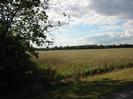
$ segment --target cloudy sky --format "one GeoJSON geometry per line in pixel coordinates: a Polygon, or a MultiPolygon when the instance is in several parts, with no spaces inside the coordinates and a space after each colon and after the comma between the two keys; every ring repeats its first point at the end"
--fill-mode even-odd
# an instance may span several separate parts
{"type": "Polygon", "coordinates": [[[54,34],[55,40],[54,46],[58,46],[77,45],[96,44],[122,44],[126,43],[130,44],[133,43],[133,0],[51,0],[50,5],[50,9],[48,10],[47,11],[50,19],[57,21],[69,22],[69,26],[68,24],[64,25],[59,28],[54,30],[52,33],[53,36],[54,34]],[[63,13],[63,12],[65,12],[65,17],[63,13]]]}

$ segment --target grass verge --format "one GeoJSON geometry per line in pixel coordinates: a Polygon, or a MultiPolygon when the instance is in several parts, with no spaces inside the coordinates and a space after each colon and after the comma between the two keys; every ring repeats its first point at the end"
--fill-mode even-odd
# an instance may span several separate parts
{"type": "Polygon", "coordinates": [[[81,80],[70,82],[64,83],[61,85],[55,86],[55,88],[44,95],[45,94],[40,95],[39,97],[33,98],[32,99],[64,99],[104,99],[104,96],[113,92],[113,91],[120,90],[120,89],[128,86],[133,84],[133,68],[129,68],[127,69],[121,70],[112,72],[110,73],[99,75],[98,75],[91,77],[86,77],[79,79],[81,80]]]}

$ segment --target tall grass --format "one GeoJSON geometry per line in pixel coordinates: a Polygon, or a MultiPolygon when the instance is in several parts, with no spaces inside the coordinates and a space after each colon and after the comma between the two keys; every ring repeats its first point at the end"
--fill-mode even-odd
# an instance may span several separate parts
{"type": "Polygon", "coordinates": [[[36,61],[40,64],[43,65],[43,64],[47,65],[52,68],[56,70],[57,70],[58,73],[65,76],[66,75],[70,75],[76,73],[84,74],[86,73],[90,73],[91,70],[95,70],[106,68],[115,69],[113,68],[118,68],[122,67],[122,68],[127,66],[127,67],[133,64],[133,49],[131,48],[123,48],[119,49],[98,49],[80,50],[67,50],[49,51],[40,51],[39,54],[39,58],[34,60],[36,61]]]}

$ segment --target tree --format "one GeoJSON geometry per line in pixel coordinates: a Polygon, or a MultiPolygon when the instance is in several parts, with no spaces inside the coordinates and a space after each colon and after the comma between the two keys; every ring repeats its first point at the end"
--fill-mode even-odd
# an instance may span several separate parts
{"type": "Polygon", "coordinates": [[[51,43],[51,42],[47,40],[47,38],[46,34],[48,30],[48,28],[53,27],[52,22],[48,20],[48,17],[46,13],[46,9],[48,8],[48,0],[44,0],[42,3],[42,0],[1,0],[0,3],[0,52],[0,89],[4,87],[11,87],[20,86],[25,83],[29,82],[29,77],[34,74],[35,67],[33,63],[30,58],[31,54],[37,56],[37,54],[33,45],[41,46],[44,43],[51,43]]]}

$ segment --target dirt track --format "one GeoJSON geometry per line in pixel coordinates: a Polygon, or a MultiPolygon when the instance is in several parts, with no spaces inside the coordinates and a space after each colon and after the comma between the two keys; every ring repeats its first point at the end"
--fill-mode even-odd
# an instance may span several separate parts
{"type": "Polygon", "coordinates": [[[106,96],[105,99],[133,99],[133,85],[131,86],[129,86],[125,88],[118,91],[114,92],[111,94],[106,96]]]}

